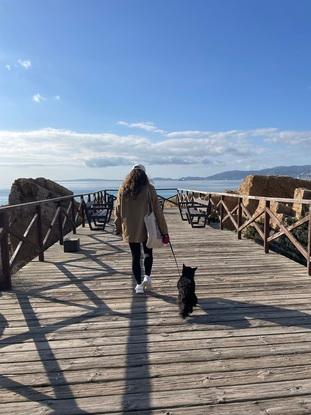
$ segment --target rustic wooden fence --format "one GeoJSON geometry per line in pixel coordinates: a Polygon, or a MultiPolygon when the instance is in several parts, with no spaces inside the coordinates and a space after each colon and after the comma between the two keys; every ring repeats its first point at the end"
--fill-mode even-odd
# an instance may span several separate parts
{"type": "Polygon", "coordinates": [[[306,261],[308,275],[311,275],[311,200],[282,198],[263,197],[259,196],[243,196],[239,194],[231,193],[215,193],[203,192],[198,190],[178,189],[177,195],[179,204],[186,203],[190,204],[193,202],[209,206],[210,210],[209,217],[216,215],[220,223],[220,229],[224,229],[224,224],[229,222],[231,226],[237,233],[238,239],[241,239],[242,231],[250,226],[254,227],[257,233],[262,240],[265,253],[269,253],[269,245],[274,241],[282,236],[287,238],[306,261]],[[301,204],[305,208],[300,210],[304,213],[291,224],[287,224],[281,219],[282,215],[278,215],[276,207],[283,206],[280,210],[285,212],[291,210],[294,205],[301,204]],[[307,226],[307,242],[304,246],[293,234],[293,231],[303,225],[307,226]],[[249,208],[250,203],[254,203],[252,209],[249,208]]]}
{"type": "MultiPolygon", "coordinates": [[[[177,188],[156,188],[156,190],[158,194],[158,198],[164,202],[167,202],[172,203],[172,204],[177,206],[178,205],[177,200],[177,188]],[[161,195],[161,192],[173,192],[173,194],[167,197],[161,195]]],[[[105,193],[107,196],[105,197],[108,197],[110,195],[115,196],[117,193],[118,189],[114,188],[110,188],[112,189],[105,189],[105,193]]]]}
{"type": "Polygon", "coordinates": [[[85,202],[103,203],[107,201],[108,195],[104,189],[96,192],[66,196],[14,205],[8,205],[0,207],[0,290],[11,290],[11,277],[19,255],[25,244],[31,247],[35,252],[38,257],[39,261],[44,261],[44,252],[51,244],[51,236],[52,232],[58,231],[57,241],[63,245],[64,236],[71,231],[75,234],[77,225],[81,223],[85,227],[85,202]],[[23,210],[28,209],[30,212],[27,218],[27,224],[25,229],[19,230],[13,229],[10,219],[11,213],[17,214],[23,210]],[[44,232],[42,224],[42,210],[48,205],[52,208],[54,213],[49,223],[44,232]],[[10,239],[12,237],[20,241],[12,253],[10,239]],[[35,240],[29,236],[31,232],[36,234],[35,240]]]}
{"type": "MultiPolygon", "coordinates": [[[[166,188],[167,189],[157,189],[158,193],[162,191],[173,191],[173,195],[168,197],[158,196],[163,200],[175,204],[195,202],[209,207],[210,216],[216,215],[220,223],[221,230],[228,222],[237,233],[237,237],[241,239],[242,231],[251,226],[255,229],[262,241],[265,252],[269,252],[270,244],[275,240],[283,236],[289,240],[306,261],[308,274],[311,275],[311,201],[280,198],[249,196],[231,193],[212,193],[195,190],[166,188]],[[283,222],[275,211],[275,204],[283,204],[288,210],[298,203],[304,205],[303,215],[293,223],[289,225],[283,222]],[[292,232],[303,225],[308,227],[306,244],[302,244],[292,232]],[[256,209],[248,207],[251,202],[256,203],[256,209]]],[[[76,227],[81,224],[84,228],[86,220],[85,207],[86,202],[106,203],[110,197],[116,195],[117,189],[107,189],[94,192],[67,196],[15,205],[0,207],[0,290],[11,290],[11,277],[20,252],[25,244],[31,247],[40,261],[44,261],[44,252],[53,243],[58,242],[63,245],[64,237],[69,232],[76,233],[76,227]],[[26,229],[21,230],[13,229],[10,219],[10,212],[32,208],[31,213],[27,219],[26,229]],[[42,211],[48,203],[53,209],[53,215],[49,222],[48,226],[43,229],[42,222],[42,211]],[[12,253],[10,238],[14,238],[19,241],[12,253]],[[51,233],[57,231],[57,241],[51,242],[51,233]],[[29,237],[31,232],[36,234],[35,240],[29,237]]]]}
{"type": "MultiPolygon", "coordinates": [[[[31,248],[40,261],[44,261],[44,253],[53,243],[58,242],[62,245],[64,241],[64,236],[70,232],[76,233],[77,226],[81,224],[84,228],[86,221],[86,212],[85,207],[86,203],[105,203],[114,198],[119,189],[104,189],[96,192],[72,195],[14,205],[9,205],[0,207],[0,290],[10,290],[12,286],[11,278],[18,261],[18,256],[26,244],[31,248]],[[28,212],[25,219],[26,225],[25,229],[15,230],[10,220],[11,213],[25,212],[26,208],[28,212]],[[43,229],[42,212],[47,205],[52,206],[53,214],[49,222],[43,229]],[[10,241],[13,237],[18,243],[13,251],[10,241]],[[56,233],[58,238],[51,240],[52,233],[56,233]]],[[[166,188],[164,189],[157,189],[158,192],[163,191],[174,191],[173,195],[169,197],[158,196],[161,200],[176,203],[177,188],[166,188]]]]}

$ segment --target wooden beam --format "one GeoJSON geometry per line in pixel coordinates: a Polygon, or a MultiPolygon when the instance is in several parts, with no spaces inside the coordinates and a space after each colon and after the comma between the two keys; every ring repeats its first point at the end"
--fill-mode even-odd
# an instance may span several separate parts
{"type": "Polygon", "coordinates": [[[8,232],[9,226],[8,213],[5,211],[0,212],[0,213],[0,227],[2,230],[2,237],[0,240],[1,262],[2,266],[0,270],[0,290],[4,291],[12,289],[11,279],[10,258],[9,251],[8,232]]]}
{"type": "Polygon", "coordinates": [[[263,232],[259,226],[255,221],[257,218],[261,216],[264,212],[264,210],[263,210],[256,214],[252,216],[245,206],[242,203],[241,206],[243,212],[249,219],[249,221],[245,222],[240,228],[240,230],[242,230],[251,223],[253,223],[253,225],[262,239],[262,240],[264,239],[264,235],[263,232]]]}
{"type": "MultiPolygon", "coordinates": [[[[288,226],[287,229],[289,231],[291,231],[305,223],[309,221],[309,215],[306,216],[298,221],[292,225],[288,226]]],[[[283,235],[284,235],[284,232],[282,231],[280,231],[273,234],[273,235],[268,238],[268,240],[269,242],[274,240],[278,238],[283,235]]]]}
{"type": "Polygon", "coordinates": [[[37,234],[39,250],[39,261],[42,262],[44,261],[44,248],[43,239],[42,220],[42,209],[40,204],[36,206],[37,216],[37,234]]]}
{"type": "Polygon", "coordinates": [[[25,243],[31,246],[36,252],[37,254],[39,251],[39,247],[34,243],[28,239],[27,238],[28,235],[38,217],[38,213],[35,213],[31,221],[28,226],[23,235],[22,235],[15,231],[12,231],[12,229],[10,229],[10,234],[14,236],[18,239],[20,240],[20,241],[15,250],[10,260],[10,266],[12,270],[12,268],[23,245],[25,243]]]}
{"type": "Polygon", "coordinates": [[[47,242],[51,232],[53,228],[60,213],[60,207],[59,205],[56,209],[54,216],[50,224],[46,234],[43,240],[43,244],[45,248],[45,246],[47,242]]]}
{"type": "Polygon", "coordinates": [[[308,237],[307,254],[307,267],[308,275],[311,276],[311,206],[309,206],[309,211],[308,218],[309,216],[308,231],[308,237]]]}
{"type": "MultiPolygon", "coordinates": [[[[300,243],[287,229],[279,220],[276,216],[270,209],[269,207],[266,207],[266,211],[272,219],[273,220],[277,223],[280,228],[300,253],[304,256],[307,261],[308,259],[308,255],[307,251],[300,243]]],[[[267,203],[270,203],[268,200],[267,203]]]]}
{"type": "Polygon", "coordinates": [[[240,228],[242,224],[242,209],[241,205],[242,203],[242,199],[240,196],[238,199],[238,208],[237,227],[237,233],[238,239],[241,239],[241,232],[240,228]]]}
{"type": "Polygon", "coordinates": [[[270,218],[268,210],[270,206],[270,201],[266,199],[265,204],[264,223],[264,249],[265,253],[269,253],[269,244],[268,240],[270,233],[270,218]]]}

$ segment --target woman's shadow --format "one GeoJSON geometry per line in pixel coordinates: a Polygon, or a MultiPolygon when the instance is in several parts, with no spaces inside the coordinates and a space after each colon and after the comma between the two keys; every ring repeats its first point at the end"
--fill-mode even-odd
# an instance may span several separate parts
{"type": "MultiPolygon", "coordinates": [[[[8,323],[5,317],[1,314],[0,315],[0,339],[5,329],[6,328],[8,327],[8,323]]],[[[1,292],[0,295],[1,297],[1,292]]]]}

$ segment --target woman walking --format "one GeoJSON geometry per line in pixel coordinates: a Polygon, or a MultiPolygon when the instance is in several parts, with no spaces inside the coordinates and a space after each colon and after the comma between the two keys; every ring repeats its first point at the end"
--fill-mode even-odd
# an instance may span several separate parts
{"type": "Polygon", "coordinates": [[[155,188],[150,184],[143,165],[137,163],[132,169],[125,179],[119,190],[117,197],[115,211],[115,218],[116,234],[123,235],[123,240],[128,242],[132,253],[132,270],[137,284],[135,288],[135,293],[143,293],[145,289],[151,289],[151,273],[153,262],[153,255],[152,250],[146,246],[147,238],[147,233],[144,221],[145,216],[149,212],[149,202],[156,217],[159,228],[163,238],[163,243],[168,243],[169,239],[167,225],[161,208],[159,204],[155,188]],[[141,245],[143,246],[144,256],[144,271],[145,273],[143,282],[141,276],[141,267],[140,263],[141,253],[141,245]]]}

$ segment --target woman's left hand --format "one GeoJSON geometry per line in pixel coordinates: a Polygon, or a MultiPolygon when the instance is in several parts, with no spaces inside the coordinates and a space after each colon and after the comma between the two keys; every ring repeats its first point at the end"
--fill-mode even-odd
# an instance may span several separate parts
{"type": "Polygon", "coordinates": [[[166,234],[162,236],[162,241],[164,245],[165,243],[165,245],[169,243],[170,241],[169,235],[167,234],[166,234]]]}

